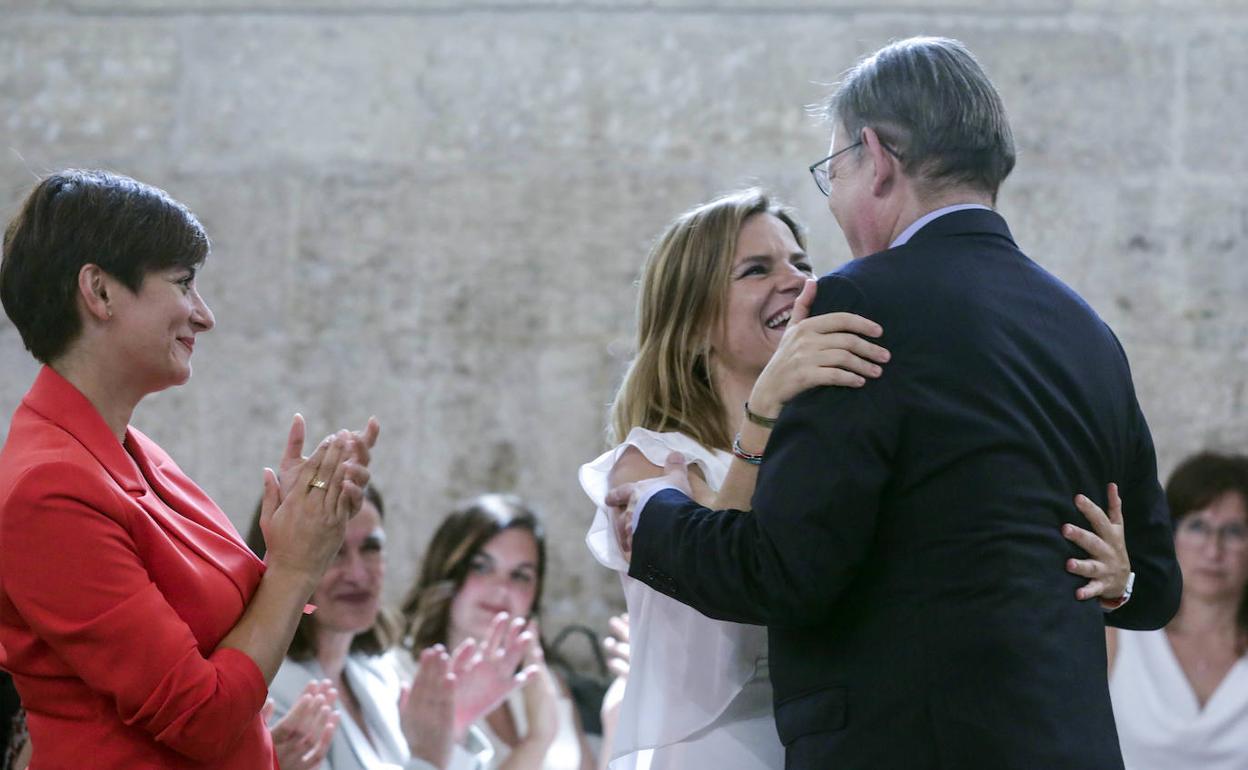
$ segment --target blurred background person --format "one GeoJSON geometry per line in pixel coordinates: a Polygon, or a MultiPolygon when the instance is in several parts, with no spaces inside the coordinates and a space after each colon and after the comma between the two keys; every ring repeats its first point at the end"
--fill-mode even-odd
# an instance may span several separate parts
{"type": "MultiPolygon", "coordinates": [[[[413,652],[439,643],[454,649],[466,639],[485,637],[494,618],[500,614],[537,620],[546,572],[545,534],[537,514],[515,495],[484,494],[470,500],[448,515],[429,541],[417,580],[403,601],[404,647],[413,652]]],[[[477,723],[489,740],[493,753],[490,770],[592,770],[596,762],[566,688],[544,664],[540,635],[536,637],[526,662],[539,668],[541,673],[477,723]]]]}
{"type": "MultiPolygon", "coordinates": [[[[283,662],[269,690],[274,706],[270,719],[276,723],[298,707],[296,699],[310,687],[326,693],[335,730],[321,766],[319,759],[312,765],[327,770],[388,770],[392,768],[462,770],[484,767],[492,753],[480,732],[468,729],[458,736],[453,726],[438,727],[440,716],[427,710],[436,703],[406,694],[406,682],[394,658],[393,649],[398,637],[397,621],[381,606],[385,575],[385,504],[375,484],[368,485],[360,512],[348,524],[344,542],[310,598],[316,610],[301,618],[283,662]]],[[[494,642],[483,655],[482,668],[507,646],[507,675],[496,680],[496,692],[488,697],[495,706],[512,688],[504,683],[513,679],[515,665],[524,649],[519,623],[510,639],[498,634],[479,637],[483,651],[491,638],[494,642]]],[[[461,651],[457,663],[461,686],[481,685],[477,678],[465,671],[470,656],[478,649],[475,645],[461,651]]],[[[256,513],[247,542],[260,556],[265,553],[256,513]]],[[[433,676],[422,668],[419,674],[433,676]]]]}
{"type": "Polygon", "coordinates": [[[1110,669],[1110,689],[1126,770],[1248,770],[1248,633],[1248,456],[1203,452],[1184,459],[1170,475],[1165,492],[1174,522],[1175,551],[1182,571],[1183,589],[1178,614],[1163,630],[1130,631],[1107,628],[1110,669]]]}
{"type": "Polygon", "coordinates": [[[270,737],[259,712],[306,601],[341,542],[347,521],[360,506],[375,422],[360,436],[342,431],[322,441],[310,458],[287,455],[281,476],[266,468],[261,524],[270,551],[264,563],[254,556],[223,512],[156,444],[129,424],[133,410],[146,395],[187,382],[196,338],[216,323],[196,286],[196,272],[209,254],[209,239],[192,213],[161,190],[109,172],[68,170],[49,175],[37,184],[5,232],[0,270],[0,301],[30,352],[44,365],[13,418],[0,460],[0,645],[26,711],[35,768],[219,768],[271,770],[275,765],[270,737]]]}

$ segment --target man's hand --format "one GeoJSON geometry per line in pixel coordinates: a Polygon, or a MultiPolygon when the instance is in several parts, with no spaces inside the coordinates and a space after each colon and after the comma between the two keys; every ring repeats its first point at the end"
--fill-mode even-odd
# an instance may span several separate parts
{"type": "Polygon", "coordinates": [[[605,499],[606,506],[611,509],[612,524],[625,559],[631,559],[631,554],[634,512],[641,497],[646,496],[652,492],[667,488],[676,489],[692,499],[694,495],[684,454],[672,451],[664,462],[663,475],[634,483],[622,484],[610,490],[605,499]]]}

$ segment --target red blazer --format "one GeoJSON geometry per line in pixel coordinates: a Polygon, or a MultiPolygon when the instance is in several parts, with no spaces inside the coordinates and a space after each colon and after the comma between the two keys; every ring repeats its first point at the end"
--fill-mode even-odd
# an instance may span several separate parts
{"type": "Polygon", "coordinates": [[[44,367],[14,415],[0,459],[0,662],[12,674],[26,710],[34,751],[31,770],[175,768],[184,769],[275,770],[276,764],[268,732],[259,715],[268,688],[253,660],[237,650],[215,648],[241,616],[263,573],[263,564],[249,551],[225,515],[152,440],[130,427],[123,447],[85,396],[49,367],[44,367]]]}

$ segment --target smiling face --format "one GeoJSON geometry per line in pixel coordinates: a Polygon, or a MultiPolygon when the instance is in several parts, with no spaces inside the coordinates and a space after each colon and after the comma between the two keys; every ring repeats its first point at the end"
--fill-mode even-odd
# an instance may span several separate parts
{"type": "Polygon", "coordinates": [[[525,528],[515,527],[503,530],[491,538],[470,559],[467,575],[450,607],[450,637],[452,645],[466,637],[483,639],[494,617],[500,612],[527,617],[532,611],[538,588],[538,546],[533,534],[525,528]]]}
{"type": "Polygon", "coordinates": [[[810,262],[788,226],[769,212],[750,215],[742,224],[730,272],[723,321],[711,341],[712,359],[717,366],[748,377],[757,377],[774,353],[783,335],[793,304],[806,279],[813,277],[810,262]]]}
{"type": "Polygon", "coordinates": [[[1229,491],[1220,495],[1202,509],[1191,512],[1177,521],[1175,527],[1175,550],[1182,572],[1185,596],[1189,596],[1238,602],[1248,582],[1248,512],[1244,499],[1238,492],[1229,491]]]}
{"type": "Polygon", "coordinates": [[[343,544],[313,593],[311,601],[318,608],[313,617],[319,630],[356,634],[368,630],[375,623],[379,609],[384,575],[384,558],[383,551],[385,539],[380,513],[372,503],[366,500],[357,515],[349,521],[343,544]]]}
{"type": "Polygon", "coordinates": [[[132,292],[119,282],[112,282],[109,307],[112,314],[108,330],[117,347],[117,361],[125,365],[125,371],[139,392],[149,393],[185,383],[192,374],[191,361],[196,335],[212,329],[215,324],[214,316],[196,289],[194,269],[176,267],[147,273],[136,292],[132,292]]]}

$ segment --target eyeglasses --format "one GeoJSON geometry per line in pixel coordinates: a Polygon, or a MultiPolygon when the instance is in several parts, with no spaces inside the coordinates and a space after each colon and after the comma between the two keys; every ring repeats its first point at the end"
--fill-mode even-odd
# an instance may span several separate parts
{"type": "Polygon", "coordinates": [[[1175,534],[1196,544],[1202,545],[1211,541],[1220,541],[1223,546],[1229,550],[1241,550],[1248,546],[1248,527],[1240,523],[1229,523],[1218,527],[1214,527],[1204,519],[1194,516],[1189,516],[1178,523],[1175,534]]]}
{"type": "MultiPolygon", "coordinates": [[[[829,170],[831,162],[839,155],[862,145],[864,141],[860,139],[854,143],[845,147],[810,165],[809,170],[819,190],[825,197],[829,195],[830,189],[830,179],[829,170]]],[[[902,160],[902,155],[885,142],[880,141],[881,146],[898,160],[902,160]]]]}

